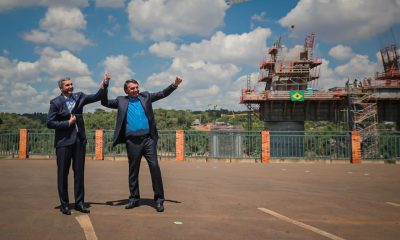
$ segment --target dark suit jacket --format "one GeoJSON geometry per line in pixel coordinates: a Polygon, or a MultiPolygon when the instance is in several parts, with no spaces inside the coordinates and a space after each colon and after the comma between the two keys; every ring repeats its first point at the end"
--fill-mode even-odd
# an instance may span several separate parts
{"type": "Polygon", "coordinates": [[[81,92],[73,93],[73,95],[76,101],[75,107],[71,111],[76,117],[76,123],[74,123],[78,126],[79,134],[76,130],[75,125],[69,126],[69,120],[71,115],[66,104],[65,98],[62,94],[55,98],[50,101],[50,106],[46,121],[47,127],[51,129],[55,129],[55,134],[54,145],[56,148],[61,147],[72,145],[76,139],[78,133],[80,137],[82,137],[85,142],[86,140],[85,129],[83,117],[83,107],[87,104],[89,104],[100,100],[104,92],[104,89],[99,89],[98,93],[91,95],[87,95],[81,92]]]}
{"type": "MultiPolygon", "coordinates": [[[[104,106],[109,108],[118,109],[116,126],[114,134],[113,146],[122,143],[126,142],[125,134],[126,124],[126,115],[128,107],[129,100],[129,96],[120,96],[113,100],[108,100],[107,89],[107,85],[105,88],[105,92],[100,103],[104,106]]],[[[149,121],[150,133],[151,138],[157,141],[158,139],[158,134],[154,117],[152,102],[154,102],[170,95],[176,88],[172,83],[171,85],[161,91],[154,93],[144,92],[140,92],[138,97],[143,107],[145,113],[149,121]]]]}

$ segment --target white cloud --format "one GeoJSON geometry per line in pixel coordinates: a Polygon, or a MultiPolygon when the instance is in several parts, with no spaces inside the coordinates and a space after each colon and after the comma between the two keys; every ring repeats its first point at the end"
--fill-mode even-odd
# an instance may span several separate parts
{"type": "MultiPolygon", "coordinates": [[[[380,70],[380,62],[378,58],[376,62],[369,60],[368,56],[363,55],[355,54],[348,62],[335,68],[335,69],[330,68],[328,60],[324,59],[320,70],[320,76],[317,88],[324,89],[328,89],[334,87],[344,87],[347,80],[353,81],[355,79],[362,80],[367,77],[374,78],[375,72],[380,70]]],[[[379,56],[377,53],[377,57],[379,56]]]]}
{"type": "Polygon", "coordinates": [[[88,76],[92,74],[89,72],[87,64],[77,57],[70,52],[65,50],[59,52],[49,47],[42,49],[41,54],[39,61],[40,67],[42,71],[53,77],[59,78],[66,76],[74,77],[81,76],[88,76]]]}
{"type": "Polygon", "coordinates": [[[88,0],[67,0],[69,1],[61,0],[39,0],[41,1],[35,0],[1,0],[0,3],[0,12],[2,12],[18,8],[31,7],[37,6],[48,7],[84,7],[88,6],[88,0]]]}
{"type": "Polygon", "coordinates": [[[335,72],[340,75],[347,77],[351,79],[355,78],[359,79],[363,79],[365,77],[372,77],[378,69],[378,64],[375,62],[371,62],[368,57],[369,56],[363,55],[359,55],[357,54],[349,60],[349,62],[343,65],[339,66],[335,68],[335,72]]]}
{"type": "Polygon", "coordinates": [[[284,47],[282,49],[282,56],[285,62],[290,61],[292,61],[300,59],[300,52],[304,51],[304,46],[300,45],[296,45],[292,48],[288,48],[284,47]]]}
{"type": "Polygon", "coordinates": [[[187,109],[205,109],[212,105],[216,105],[223,108],[236,109],[244,107],[239,105],[241,90],[246,84],[246,78],[236,76],[242,71],[241,65],[249,65],[252,67],[258,67],[259,62],[261,55],[266,49],[266,40],[272,32],[268,29],[258,28],[248,33],[227,35],[221,32],[215,33],[210,39],[195,43],[179,45],[171,42],[163,42],[152,45],[149,49],[150,52],[158,56],[171,58],[172,62],[168,69],[160,73],[151,75],[144,84],[145,88],[151,91],[157,91],[162,89],[172,83],[177,75],[183,77],[183,82],[177,91],[167,98],[169,100],[163,100],[157,103],[157,107],[162,107],[167,108],[173,105],[174,108],[187,109]]]}
{"type": "Polygon", "coordinates": [[[32,86],[31,86],[27,84],[20,83],[16,83],[14,87],[14,89],[12,89],[11,94],[12,97],[19,97],[32,96],[37,94],[36,88],[35,90],[32,86]]]}
{"type": "Polygon", "coordinates": [[[123,8],[124,6],[124,0],[95,0],[96,6],[97,7],[114,8],[123,8]]]}
{"type": "Polygon", "coordinates": [[[8,86],[8,84],[15,83],[25,79],[29,80],[31,82],[38,82],[38,76],[40,69],[38,62],[32,62],[34,63],[29,62],[15,61],[17,60],[11,61],[5,57],[0,57],[0,85],[8,86]]]}
{"type": "Polygon", "coordinates": [[[339,76],[329,65],[329,61],[330,60],[322,59],[322,63],[320,69],[320,78],[313,82],[313,88],[318,89],[324,89],[326,90],[333,87],[344,87],[345,85],[345,81],[348,79],[343,76],[339,76]]]}
{"type": "Polygon", "coordinates": [[[353,55],[352,49],[350,47],[339,44],[339,45],[336,46],[330,49],[329,54],[331,56],[335,58],[335,59],[342,60],[348,59],[352,57],[353,55]]]}
{"type": "Polygon", "coordinates": [[[191,35],[208,36],[216,29],[222,25],[226,10],[228,7],[224,0],[180,1],[182,0],[132,0],[128,5],[128,14],[130,25],[131,36],[137,40],[148,38],[156,41],[173,39],[173,40],[185,35],[191,35]]]}
{"type": "Polygon", "coordinates": [[[109,98],[113,98],[120,95],[125,95],[123,88],[125,81],[133,78],[135,74],[129,66],[130,62],[128,57],[124,55],[119,55],[115,56],[109,56],[102,62],[102,66],[104,66],[104,71],[110,72],[111,76],[110,89],[110,93],[109,98]]]}
{"type": "Polygon", "coordinates": [[[266,21],[266,12],[262,12],[259,14],[255,14],[251,16],[251,20],[256,21],[262,22],[266,21]]]}
{"type": "Polygon", "coordinates": [[[373,0],[354,0],[350,1],[346,0],[300,0],[295,8],[290,11],[286,16],[279,20],[280,24],[285,27],[296,26],[293,30],[295,33],[314,32],[324,40],[331,42],[338,42],[346,40],[359,40],[368,38],[386,30],[393,24],[400,22],[400,1],[396,0],[377,1],[373,0]]]}
{"type": "Polygon", "coordinates": [[[151,53],[153,53],[160,57],[168,57],[175,56],[176,54],[177,46],[175,43],[171,42],[159,42],[161,43],[156,43],[151,46],[150,47],[149,49],[151,53]]]}
{"type": "Polygon", "coordinates": [[[81,31],[86,28],[86,21],[81,11],[77,8],[53,7],[49,8],[44,18],[40,20],[39,26],[40,30],[35,29],[30,32],[23,35],[24,39],[35,43],[46,44],[50,44],[55,46],[72,50],[79,50],[85,46],[92,44],[84,35],[81,31]]]}
{"type": "Polygon", "coordinates": [[[204,40],[198,43],[193,43],[186,45],[182,45],[178,48],[174,43],[168,42],[164,42],[152,45],[149,49],[150,52],[163,57],[169,56],[170,57],[177,57],[186,59],[192,62],[201,61],[217,63],[223,63],[246,64],[254,66],[257,66],[259,62],[261,53],[266,50],[266,40],[271,34],[271,29],[257,28],[248,33],[226,35],[222,32],[217,32],[212,36],[210,40],[204,40]]]}
{"type": "Polygon", "coordinates": [[[70,76],[75,84],[75,91],[81,91],[88,92],[92,88],[98,88],[100,81],[96,84],[92,79],[86,63],[68,51],[57,51],[48,47],[39,52],[40,55],[38,61],[30,62],[15,60],[11,60],[6,57],[0,56],[0,91],[0,98],[2,102],[0,105],[0,111],[19,112],[19,113],[30,112],[46,112],[48,109],[49,100],[61,93],[57,87],[57,81],[62,77],[70,76]],[[47,90],[39,91],[40,85],[46,85],[46,88],[51,87],[51,91],[47,90]]]}
{"type": "Polygon", "coordinates": [[[33,30],[29,33],[25,33],[24,35],[24,39],[28,41],[39,43],[45,43],[50,41],[51,36],[49,33],[36,30],[33,30]]]}

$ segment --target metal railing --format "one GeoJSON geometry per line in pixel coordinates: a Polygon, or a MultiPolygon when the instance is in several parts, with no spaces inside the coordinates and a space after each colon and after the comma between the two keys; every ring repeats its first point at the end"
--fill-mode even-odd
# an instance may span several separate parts
{"type": "Polygon", "coordinates": [[[19,143],[19,131],[1,131],[0,134],[0,157],[16,158],[18,157],[19,143]]]}
{"type": "MultiPolygon", "coordinates": [[[[270,134],[270,159],[301,160],[340,160],[349,161],[351,157],[351,132],[272,132],[270,134]]],[[[224,131],[220,132],[212,131],[185,131],[185,159],[198,158],[203,159],[207,158],[220,159],[261,159],[261,131],[245,132],[233,131],[224,131]]],[[[363,160],[378,160],[388,162],[400,161],[400,132],[390,131],[386,132],[378,131],[365,137],[361,131],[361,155],[363,160]]],[[[54,137],[54,131],[45,129],[28,129],[28,152],[29,156],[46,157],[55,157],[55,149],[53,145],[54,137]]],[[[19,143],[19,131],[0,131],[0,157],[7,158],[18,158],[19,143]]],[[[166,158],[176,158],[176,131],[159,131],[158,152],[159,157],[166,158]]],[[[126,159],[127,155],[125,144],[120,144],[112,149],[113,130],[105,130],[103,137],[103,149],[105,157],[120,157],[126,159]]],[[[95,150],[95,130],[88,130],[86,154],[88,158],[94,158],[95,150]]]]}
{"type": "Polygon", "coordinates": [[[185,131],[185,156],[193,158],[213,158],[236,159],[261,159],[261,132],[257,131],[245,132],[236,132],[198,131],[185,131]]]}
{"type": "Polygon", "coordinates": [[[35,156],[35,155],[51,157],[51,156],[55,156],[54,139],[54,132],[53,130],[41,129],[29,129],[28,132],[28,154],[31,156],[35,156]]]}
{"type": "Polygon", "coordinates": [[[389,131],[391,132],[381,132],[378,134],[372,134],[368,132],[361,132],[363,141],[361,143],[361,155],[362,159],[369,160],[382,160],[389,163],[393,163],[400,160],[400,132],[389,131]]]}
{"type": "MultiPolygon", "coordinates": [[[[175,148],[176,136],[175,131],[167,130],[158,130],[159,135],[159,139],[157,145],[158,156],[165,158],[175,158],[175,148]]],[[[113,140],[114,130],[104,130],[103,138],[103,142],[104,156],[107,157],[111,157],[115,158],[120,157],[127,157],[127,153],[125,144],[119,144],[114,147],[112,147],[113,140]]]]}
{"type": "Polygon", "coordinates": [[[270,151],[271,159],[293,159],[316,160],[350,160],[351,156],[351,138],[349,132],[281,132],[277,131],[275,132],[270,132],[270,151]]]}
{"type": "Polygon", "coordinates": [[[165,158],[175,158],[176,156],[176,131],[172,130],[160,130],[159,132],[158,130],[159,137],[157,145],[157,151],[159,156],[165,158]]]}

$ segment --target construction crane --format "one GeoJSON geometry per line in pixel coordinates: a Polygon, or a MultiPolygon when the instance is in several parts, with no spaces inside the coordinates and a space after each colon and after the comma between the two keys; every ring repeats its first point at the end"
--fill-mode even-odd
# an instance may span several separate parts
{"type": "Polygon", "coordinates": [[[224,1],[228,4],[226,5],[232,5],[245,2],[247,2],[250,0],[226,0],[224,1]]]}
{"type": "Polygon", "coordinates": [[[308,60],[312,60],[313,56],[313,50],[315,39],[315,33],[312,33],[306,37],[304,45],[304,51],[300,53],[300,58],[304,60],[304,59],[308,60]]]}

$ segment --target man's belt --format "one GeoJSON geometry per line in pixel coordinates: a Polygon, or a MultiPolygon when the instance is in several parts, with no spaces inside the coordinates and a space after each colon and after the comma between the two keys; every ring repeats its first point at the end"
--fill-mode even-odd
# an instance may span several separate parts
{"type": "Polygon", "coordinates": [[[151,136],[149,135],[151,134],[144,134],[146,135],[133,136],[133,135],[126,137],[130,140],[135,141],[139,141],[139,140],[141,141],[151,136]]]}

